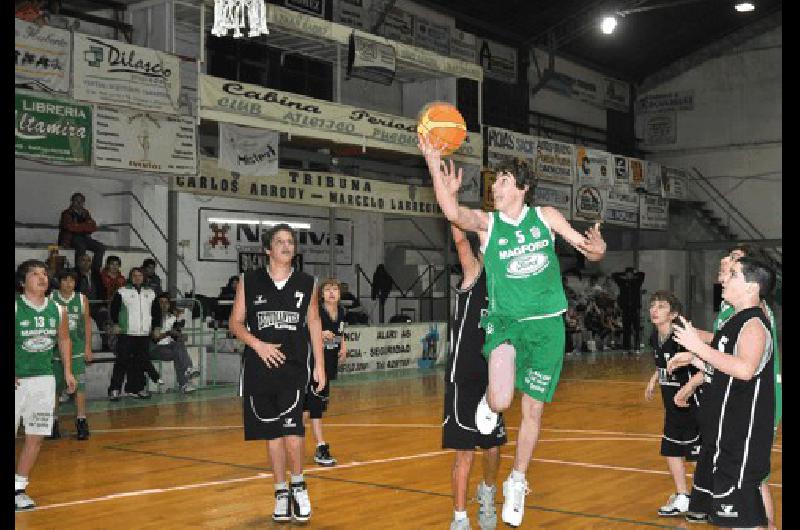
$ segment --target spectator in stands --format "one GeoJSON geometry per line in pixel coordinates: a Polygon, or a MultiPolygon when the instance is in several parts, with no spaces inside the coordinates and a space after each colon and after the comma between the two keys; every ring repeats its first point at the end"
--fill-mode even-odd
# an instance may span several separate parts
{"type": "Polygon", "coordinates": [[[155,260],[151,258],[147,258],[142,262],[141,270],[143,271],[144,277],[143,285],[148,287],[154,291],[158,295],[163,291],[161,279],[155,272],[156,264],[155,260]]]}
{"type": "Polygon", "coordinates": [[[645,276],[645,272],[637,271],[632,267],[627,267],[624,272],[617,272],[612,274],[613,279],[619,287],[618,303],[622,312],[623,334],[623,349],[630,353],[632,346],[638,354],[640,350],[640,336],[641,328],[639,322],[639,317],[641,305],[641,289],[645,276]],[[633,346],[630,342],[633,338],[633,346]]]}
{"type": "Polygon", "coordinates": [[[111,255],[106,258],[105,266],[101,271],[101,277],[105,291],[106,296],[106,300],[110,303],[116,291],[127,283],[125,276],[121,272],[121,259],[115,255],[111,255]]]}
{"type": "Polygon", "coordinates": [[[566,351],[570,354],[581,353],[583,342],[582,338],[583,326],[583,316],[578,310],[578,305],[569,300],[567,310],[565,314],[566,346],[566,351]]]}
{"type": "Polygon", "coordinates": [[[129,284],[119,289],[112,299],[110,311],[115,333],[118,337],[118,345],[110,385],[108,390],[110,401],[118,401],[121,395],[124,379],[126,393],[140,399],[146,399],[152,397],[146,389],[144,373],[149,362],[149,348],[151,340],[152,308],[156,295],[149,287],[143,285],[144,277],[141,268],[133,267],[129,275],[129,284]]]}
{"type": "Polygon", "coordinates": [[[87,250],[91,250],[93,254],[93,269],[98,270],[102,267],[105,248],[104,244],[92,238],[91,234],[97,230],[97,226],[90,213],[85,207],[85,197],[81,192],[76,192],[70,197],[71,205],[61,213],[59,227],[58,246],[65,248],[74,248],[75,252],[74,258],[76,265],[81,256],[85,255],[87,250]]]}
{"type": "Polygon", "coordinates": [[[193,365],[185,344],[186,335],[182,332],[185,322],[181,312],[173,301],[170,301],[168,293],[162,292],[157,296],[152,309],[152,334],[155,344],[150,351],[150,360],[173,361],[176,377],[182,393],[193,393],[196,389],[189,381],[201,374],[193,365]]]}
{"type": "MultiPolygon", "coordinates": [[[[106,302],[107,298],[100,270],[93,268],[93,260],[86,253],[79,258],[77,263],[78,275],[76,291],[85,295],[89,301],[90,307],[90,313],[92,318],[96,324],[99,331],[109,330],[110,325],[109,310],[106,302]]],[[[108,340],[108,334],[102,334],[102,349],[106,351],[111,350],[108,340]]]]}
{"type": "Polygon", "coordinates": [[[595,300],[590,298],[587,304],[584,319],[584,324],[586,329],[590,334],[590,338],[587,342],[587,347],[589,351],[597,351],[598,347],[598,342],[602,343],[602,337],[604,336],[603,319],[603,313],[595,300]]]}
{"type": "Polygon", "coordinates": [[[364,312],[359,300],[349,290],[349,284],[345,283],[341,283],[341,292],[340,305],[346,310],[346,319],[348,324],[368,324],[368,316],[364,312]]]}
{"type": "Polygon", "coordinates": [[[214,313],[214,318],[218,325],[227,326],[234,300],[236,291],[239,281],[239,275],[235,275],[230,277],[226,285],[221,287],[214,313]]]}

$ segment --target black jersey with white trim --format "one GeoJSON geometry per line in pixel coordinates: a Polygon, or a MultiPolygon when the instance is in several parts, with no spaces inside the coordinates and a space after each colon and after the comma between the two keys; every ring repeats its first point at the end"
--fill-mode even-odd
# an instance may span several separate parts
{"type": "Polygon", "coordinates": [[[664,342],[660,345],[657,329],[654,329],[650,338],[650,344],[653,350],[655,364],[659,374],[659,384],[663,386],[671,386],[680,387],[686,384],[690,378],[696,371],[695,367],[687,366],[674,370],[671,374],[667,372],[667,365],[669,360],[679,352],[685,350],[674,339],[672,330],[664,342]]]}
{"type": "Polygon", "coordinates": [[[310,347],[306,318],[314,286],[314,278],[307,274],[294,269],[282,288],[278,289],[273,280],[265,269],[248,271],[243,276],[246,313],[246,324],[251,334],[263,342],[277,344],[286,359],[279,367],[269,367],[251,347],[246,347],[243,356],[243,391],[245,395],[267,391],[269,386],[276,384],[304,385],[308,378],[310,347]]]}
{"type": "Polygon", "coordinates": [[[482,352],[485,336],[484,330],[479,326],[482,313],[488,305],[488,300],[485,269],[481,268],[481,272],[470,286],[465,289],[456,288],[457,300],[449,341],[450,349],[447,363],[446,382],[477,382],[485,385],[488,381],[487,364],[482,352]]]}
{"type": "Polygon", "coordinates": [[[733,356],[737,356],[737,342],[745,324],[755,319],[763,325],[767,341],[755,374],[749,381],[741,380],[717,370],[708,375],[710,382],[705,385],[702,404],[700,408],[703,417],[704,437],[708,434],[716,443],[713,459],[714,468],[724,468],[729,475],[738,477],[737,483],[759,481],[763,480],[769,472],[770,453],[773,439],[773,428],[775,401],[775,392],[772,347],[769,322],[760,307],[752,307],[734,314],[715,334],[712,343],[714,349],[733,356]]]}

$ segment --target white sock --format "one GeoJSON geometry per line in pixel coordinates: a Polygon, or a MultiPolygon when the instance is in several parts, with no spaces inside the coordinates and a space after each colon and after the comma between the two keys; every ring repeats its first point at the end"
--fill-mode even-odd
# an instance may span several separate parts
{"type": "Polygon", "coordinates": [[[286,482],[282,482],[280,483],[276,483],[274,484],[274,488],[276,491],[281,490],[288,490],[288,487],[286,482]]]}
{"type": "Polygon", "coordinates": [[[28,484],[28,477],[19,475],[20,474],[15,474],[15,491],[24,490],[25,490],[28,484]]]}
{"type": "Polygon", "coordinates": [[[321,447],[322,446],[327,445],[326,442],[322,441],[318,443],[317,444],[317,448],[321,447]]]}
{"type": "Polygon", "coordinates": [[[512,471],[510,475],[511,480],[520,482],[524,482],[525,480],[525,474],[515,469],[512,469],[512,471]]]}
{"type": "Polygon", "coordinates": [[[293,475],[292,473],[291,478],[291,484],[294,485],[305,481],[304,480],[303,474],[297,475],[293,475]]]}
{"type": "Polygon", "coordinates": [[[454,520],[457,521],[463,520],[467,519],[467,512],[465,511],[454,511],[454,520]]]}

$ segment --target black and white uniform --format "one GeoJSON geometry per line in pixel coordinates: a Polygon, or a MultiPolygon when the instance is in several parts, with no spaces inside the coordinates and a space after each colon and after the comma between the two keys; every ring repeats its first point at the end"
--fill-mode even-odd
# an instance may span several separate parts
{"type": "Polygon", "coordinates": [[[290,435],[304,436],[302,409],[305,390],[310,375],[309,364],[311,353],[306,318],[314,287],[314,279],[309,275],[293,269],[283,287],[279,289],[267,271],[261,269],[243,273],[242,280],[244,285],[246,312],[246,324],[251,334],[263,342],[277,344],[286,358],[279,367],[269,367],[249,345],[244,351],[240,384],[240,391],[243,398],[245,440],[274,439],[290,435]]]}
{"type": "Polygon", "coordinates": [[[487,449],[505,444],[507,440],[502,413],[499,416],[497,425],[494,431],[488,435],[481,435],[475,424],[475,415],[478,404],[485,393],[488,383],[488,370],[487,363],[481,352],[484,343],[485,333],[479,326],[481,314],[488,302],[485,270],[482,270],[472,285],[465,289],[457,289],[457,303],[450,335],[450,350],[447,364],[442,447],[446,449],[473,450],[477,447],[487,449]]]}
{"type": "MultiPolygon", "coordinates": [[[[321,302],[319,308],[323,331],[331,331],[334,335],[334,339],[330,341],[324,341],[324,357],[327,380],[326,385],[321,392],[317,392],[315,387],[316,383],[310,378],[306,392],[304,409],[309,411],[310,418],[317,419],[321,418],[329,403],[330,381],[336,379],[338,374],[338,358],[341,346],[344,329],[346,323],[345,312],[343,308],[338,305],[336,316],[332,319],[321,302]]],[[[310,362],[312,373],[315,365],[312,354],[310,362]]]]}
{"type": "Polygon", "coordinates": [[[737,379],[720,371],[707,368],[700,412],[701,435],[703,446],[696,468],[689,510],[708,513],[712,523],[721,526],[737,528],[749,528],[767,525],[767,519],[759,486],[769,475],[774,419],[775,395],[772,347],[769,322],[761,309],[755,306],[736,313],[717,331],[712,342],[712,348],[727,354],[737,356],[737,342],[744,324],[755,319],[763,325],[767,336],[767,343],[754,376],[748,381],[737,379]]]}
{"type": "Polygon", "coordinates": [[[689,408],[678,407],[674,402],[674,398],[679,389],[687,383],[691,377],[697,370],[691,366],[684,367],[676,370],[671,374],[667,372],[667,362],[677,353],[684,350],[675,340],[671,332],[662,345],[659,343],[658,330],[653,330],[650,341],[654,354],[655,365],[658,371],[658,380],[665,412],[662,440],[660,454],[669,457],[684,457],[690,461],[696,461],[700,451],[700,443],[699,428],[697,420],[697,399],[694,395],[689,400],[689,408]]]}

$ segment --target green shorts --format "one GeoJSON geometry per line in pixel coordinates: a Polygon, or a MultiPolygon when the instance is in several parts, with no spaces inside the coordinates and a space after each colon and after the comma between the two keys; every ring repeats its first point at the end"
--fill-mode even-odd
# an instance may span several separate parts
{"type": "MultiPolygon", "coordinates": [[[[85,390],[86,377],[85,372],[86,370],[85,359],[82,355],[81,357],[73,357],[71,361],[71,367],[73,375],[77,382],[77,391],[84,392],[85,390]]],[[[61,393],[66,387],[66,382],[64,376],[63,364],[61,359],[53,359],[53,368],[56,381],[56,389],[57,393],[61,393]]]]}
{"type": "Polygon", "coordinates": [[[516,350],[515,361],[515,388],[542,402],[551,402],[560,377],[565,349],[565,327],[562,315],[532,320],[520,320],[513,318],[487,315],[481,318],[481,326],[486,332],[483,354],[487,361],[490,354],[496,347],[505,342],[512,344],[516,350]]]}

